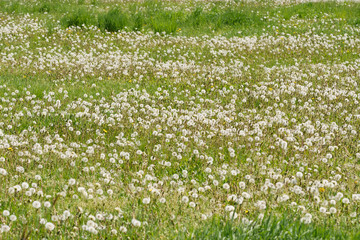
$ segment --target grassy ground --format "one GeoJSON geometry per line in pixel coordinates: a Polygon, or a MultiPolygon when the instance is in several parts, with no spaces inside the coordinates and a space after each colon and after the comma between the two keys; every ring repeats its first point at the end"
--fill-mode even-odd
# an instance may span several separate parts
{"type": "MultiPolygon", "coordinates": [[[[308,20],[328,18],[333,19],[345,19],[347,23],[340,21],[337,27],[341,31],[346,24],[355,25],[360,25],[360,9],[358,4],[350,2],[340,5],[335,2],[311,2],[293,5],[277,6],[272,6],[271,2],[260,4],[256,2],[249,3],[241,2],[230,4],[218,2],[205,3],[201,1],[197,3],[185,2],[176,3],[150,0],[139,2],[129,2],[120,4],[104,3],[93,1],[84,1],[72,2],[57,0],[47,0],[32,2],[19,0],[15,1],[1,0],[0,4],[2,11],[14,14],[31,13],[38,17],[51,16],[55,19],[60,20],[63,27],[89,25],[96,25],[104,31],[116,31],[126,29],[130,31],[150,31],[171,34],[178,34],[187,36],[212,35],[238,36],[245,35],[258,35],[277,29],[282,31],[282,25],[287,24],[292,18],[308,20]]],[[[306,31],[308,26],[294,26],[293,31],[306,31]]],[[[318,33],[323,33],[326,28],[322,28],[318,33]]]]}
{"type": "Polygon", "coordinates": [[[339,228],[334,228],[333,222],[324,223],[313,225],[307,225],[303,223],[296,217],[284,214],[285,215],[279,217],[269,216],[263,218],[252,223],[244,223],[240,225],[234,224],[231,219],[220,219],[214,218],[197,229],[191,229],[192,231],[185,231],[179,234],[178,239],[257,239],[325,239],[357,239],[360,237],[358,228],[349,230],[344,224],[339,228]]]}
{"type": "Polygon", "coordinates": [[[233,2],[203,1],[118,1],[0,1],[0,200],[0,239],[255,239],[358,239],[360,189],[359,114],[360,4],[330,2],[286,4],[277,4],[272,1],[233,2]]]}

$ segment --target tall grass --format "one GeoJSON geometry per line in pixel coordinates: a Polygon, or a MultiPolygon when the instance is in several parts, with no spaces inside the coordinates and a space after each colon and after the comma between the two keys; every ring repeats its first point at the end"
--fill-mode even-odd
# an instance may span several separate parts
{"type": "Polygon", "coordinates": [[[158,32],[160,33],[164,32],[168,34],[177,32],[176,31],[178,26],[178,21],[180,21],[180,17],[181,13],[163,12],[158,15],[154,17],[153,16],[150,20],[151,27],[154,32],[158,32]]]}
{"type": "Polygon", "coordinates": [[[63,26],[67,27],[74,26],[78,26],[80,27],[84,25],[96,25],[97,23],[95,15],[83,8],[78,8],[77,10],[71,13],[70,13],[61,19],[61,22],[63,26]]]}
{"type": "Polygon", "coordinates": [[[116,32],[122,29],[126,26],[128,25],[128,18],[127,14],[123,13],[120,8],[115,8],[108,11],[108,12],[104,14],[100,14],[98,18],[98,25],[101,29],[106,30],[110,32],[116,32]]]}

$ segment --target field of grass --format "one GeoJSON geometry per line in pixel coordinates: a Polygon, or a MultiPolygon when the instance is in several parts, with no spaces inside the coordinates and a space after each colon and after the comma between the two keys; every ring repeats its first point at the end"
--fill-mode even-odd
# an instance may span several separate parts
{"type": "Polygon", "coordinates": [[[0,239],[355,239],[360,239],[360,55],[360,3],[328,1],[324,2],[267,0],[199,1],[42,0],[0,0],[0,239]]]}

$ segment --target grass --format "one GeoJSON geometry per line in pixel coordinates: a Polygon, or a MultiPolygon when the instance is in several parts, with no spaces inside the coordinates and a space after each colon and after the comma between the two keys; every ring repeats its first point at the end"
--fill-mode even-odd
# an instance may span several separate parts
{"type": "Polygon", "coordinates": [[[97,24],[97,22],[94,15],[90,13],[90,12],[83,8],[79,8],[73,12],[69,14],[65,17],[61,19],[61,24],[65,27],[67,28],[71,26],[76,26],[80,27],[85,26],[89,26],[97,24]]]}
{"type": "MultiPolygon", "coordinates": [[[[38,1],[34,4],[30,4],[21,0],[12,1],[0,0],[1,11],[20,14],[25,13],[32,13],[38,15],[52,15],[56,17],[62,16],[61,22],[63,27],[89,25],[96,25],[101,29],[105,31],[115,32],[124,29],[140,31],[151,31],[160,33],[164,32],[168,34],[183,34],[188,36],[201,35],[205,34],[212,35],[224,34],[227,36],[240,35],[257,35],[266,32],[273,32],[268,28],[269,24],[280,28],[285,24],[293,19],[320,19],[324,18],[333,19],[344,19],[350,24],[354,26],[358,25],[360,20],[360,4],[356,3],[349,3],[339,4],[335,2],[313,2],[287,6],[273,7],[268,5],[248,4],[237,4],[233,6],[225,6],[220,3],[216,3],[209,9],[205,9],[204,4],[200,2],[188,8],[184,5],[179,4],[174,10],[167,9],[170,3],[152,0],[147,0],[143,2],[133,3],[129,2],[115,7],[105,4],[98,5],[93,2],[78,1],[78,4],[70,4],[69,2],[61,3],[57,0],[50,1],[46,0],[38,1]],[[271,20],[273,18],[279,20],[271,20]]],[[[325,29],[321,31],[329,31],[325,29]]]]}
{"type": "Polygon", "coordinates": [[[284,240],[290,240],[294,239],[301,240],[313,239],[320,240],[334,240],[359,239],[360,235],[360,229],[350,229],[345,225],[334,225],[333,223],[310,225],[301,222],[299,218],[287,214],[276,217],[272,215],[265,216],[261,221],[257,220],[249,224],[241,224],[235,223],[230,219],[224,219],[216,217],[211,219],[205,224],[195,229],[191,229],[186,232],[186,234],[180,233],[177,239],[181,240],[190,239],[228,239],[267,240],[271,239],[284,240]]]}
{"type": "Polygon", "coordinates": [[[360,239],[359,210],[356,194],[360,191],[359,99],[358,74],[360,4],[327,2],[280,5],[274,6],[269,0],[245,4],[241,1],[139,1],[66,0],[10,1],[0,0],[0,53],[0,189],[0,233],[0,239],[79,239],[360,239]],[[239,217],[230,220],[228,208],[232,206],[239,217]],[[47,229],[43,221],[54,223],[55,230],[47,229]],[[311,224],[305,224],[301,219],[310,214],[311,224]],[[33,201],[41,201],[39,210],[32,206],[33,201]],[[135,218],[141,222],[141,227],[131,222],[135,218]],[[258,220],[259,214],[266,214],[262,221],[258,220]],[[64,211],[70,211],[70,217],[65,216],[64,211]],[[45,208],[47,200],[53,205],[45,208]]]}
{"type": "Polygon", "coordinates": [[[99,16],[98,24],[101,29],[111,32],[116,32],[123,29],[126,25],[127,27],[128,18],[119,8],[115,8],[104,14],[99,16]]]}

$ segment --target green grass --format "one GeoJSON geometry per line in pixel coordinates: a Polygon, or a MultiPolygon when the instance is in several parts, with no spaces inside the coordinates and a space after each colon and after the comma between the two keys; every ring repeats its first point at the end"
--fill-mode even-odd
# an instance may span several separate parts
{"type": "Polygon", "coordinates": [[[104,30],[111,32],[116,32],[123,29],[128,23],[128,17],[119,8],[115,8],[104,14],[99,16],[98,23],[99,27],[104,30]]]}
{"type": "Polygon", "coordinates": [[[177,239],[181,240],[194,239],[202,240],[209,239],[227,239],[266,240],[274,239],[281,240],[291,240],[295,239],[300,240],[306,240],[310,239],[319,240],[355,240],[360,238],[360,229],[350,229],[344,224],[341,225],[332,223],[316,224],[306,224],[301,222],[299,218],[289,215],[284,214],[283,216],[277,217],[273,215],[265,216],[262,221],[257,220],[247,225],[235,223],[230,219],[226,219],[215,217],[195,229],[190,229],[178,235],[177,239]]]}
{"type": "MultiPolygon", "coordinates": [[[[326,18],[331,19],[343,19],[353,26],[359,25],[360,19],[360,3],[354,3],[318,2],[274,7],[269,5],[247,4],[240,3],[230,6],[215,2],[210,9],[206,9],[203,3],[198,3],[188,8],[180,3],[174,4],[153,0],[147,0],[143,2],[118,4],[114,7],[110,4],[95,4],[91,1],[79,1],[75,3],[45,0],[30,4],[21,0],[12,1],[0,0],[0,11],[17,14],[30,13],[40,16],[45,14],[62,18],[61,23],[63,27],[89,25],[97,25],[101,30],[115,32],[127,28],[128,30],[162,32],[169,34],[181,34],[191,36],[209,34],[207,35],[222,34],[228,36],[239,35],[253,35],[274,31],[268,25],[276,26],[280,28],[294,19],[301,19],[305,20],[326,18]],[[173,10],[165,9],[170,6],[176,6],[173,10]],[[279,20],[269,20],[274,18],[279,20]]],[[[299,29],[299,25],[293,30],[299,29]]],[[[323,28],[323,32],[329,30],[323,28]]]]}
{"type": "Polygon", "coordinates": [[[0,21],[10,34],[1,34],[0,96],[1,128],[7,138],[1,136],[0,167],[7,170],[8,175],[0,175],[0,209],[0,227],[4,224],[11,226],[11,232],[0,234],[0,239],[74,238],[103,239],[332,239],[360,239],[358,204],[352,195],[359,192],[360,160],[355,157],[360,148],[357,135],[349,132],[359,129],[358,59],[360,48],[356,40],[360,21],[360,3],[308,3],[276,7],[267,1],[247,4],[241,2],[145,1],[105,2],[101,0],[68,0],[10,1],[0,0],[0,21]],[[116,220],[95,220],[101,227],[97,236],[82,228],[98,213],[118,215],[118,206],[124,213],[116,220]],[[37,183],[44,196],[34,194],[29,196],[25,189],[10,196],[6,190],[24,182],[37,183]],[[33,200],[52,201],[53,207],[36,209],[30,205],[33,200]],[[253,195],[240,205],[229,198],[230,193],[240,197],[246,191],[253,195]],[[324,191],[316,192],[315,181],[337,181],[337,185],[324,187],[324,191]],[[311,224],[299,221],[306,213],[299,210],[300,205],[313,215],[311,224]],[[233,220],[228,218],[227,205],[234,205],[239,217],[233,220]],[[265,219],[247,225],[242,223],[243,216],[254,221],[260,213],[265,213],[265,219]],[[269,179],[274,183],[284,183],[283,188],[261,189],[269,179]],[[52,220],[53,215],[58,216],[68,209],[73,216],[67,220],[52,220]],[[350,202],[328,202],[340,191],[350,202]],[[56,224],[56,231],[47,231],[40,218],[56,224]],[[35,143],[55,147],[41,154],[37,152],[35,143]],[[287,152],[276,145],[279,138],[287,140],[289,145],[287,152]],[[87,198],[77,190],[85,186],[96,198],[87,198]],[[5,209],[18,217],[17,222],[2,214],[5,209]],[[133,217],[144,223],[139,229],[131,224],[133,217]],[[300,171],[305,175],[295,183],[289,182],[300,171]],[[266,209],[260,210],[256,202],[266,200],[266,209]],[[186,195],[196,206],[191,206],[180,199],[186,195]],[[78,155],[64,158],[61,154],[68,150],[78,155]],[[333,157],[325,164],[322,159],[330,151],[333,157]],[[99,189],[104,190],[106,199],[97,199],[99,189]],[[284,202],[277,199],[284,194],[292,199],[284,202]],[[115,162],[111,161],[110,153],[120,155],[115,162]],[[70,177],[76,179],[76,185],[68,186],[70,177]],[[295,184],[305,192],[300,194],[294,191],[295,184]],[[148,205],[141,202],[146,197],[152,198],[148,205]],[[246,182],[246,189],[239,186],[240,180],[246,182]],[[131,154],[129,160],[118,152],[131,154]],[[68,192],[66,196],[57,198],[62,191],[68,192]],[[96,153],[86,152],[93,145],[96,153]],[[230,146],[237,151],[231,157],[230,146]],[[229,183],[230,189],[224,189],[223,183],[229,183]],[[166,203],[160,203],[160,197],[166,197],[166,203]],[[124,225],[129,232],[119,232],[124,225]],[[337,212],[331,214],[330,207],[335,207],[337,212]],[[23,166],[26,172],[20,173],[19,166],[23,166]],[[105,193],[109,189],[114,190],[113,195],[105,193]],[[241,135],[241,130],[247,131],[247,136],[241,135]],[[43,180],[34,179],[38,173],[43,180]],[[339,95],[330,99],[334,91],[339,95]],[[315,185],[315,194],[309,191],[315,185]],[[327,213],[319,211],[322,205],[327,213]],[[149,181],[147,174],[155,178],[149,181]],[[179,159],[174,154],[182,153],[179,159]],[[31,22],[34,17],[40,21],[31,22]]]}
{"type": "Polygon", "coordinates": [[[83,25],[87,26],[96,25],[97,23],[95,16],[85,9],[83,8],[78,8],[78,9],[71,13],[70,13],[63,18],[61,20],[61,24],[65,27],[75,26],[82,27],[83,25]]]}
{"type": "Polygon", "coordinates": [[[298,17],[296,18],[303,19],[320,18],[326,16],[332,18],[354,19],[358,19],[360,16],[360,5],[356,3],[350,3],[340,4],[333,1],[328,1],[326,2],[312,2],[295,5],[289,7],[277,9],[278,13],[283,19],[288,20],[293,17],[298,17]]]}

